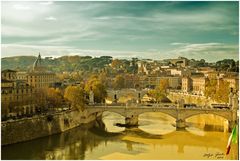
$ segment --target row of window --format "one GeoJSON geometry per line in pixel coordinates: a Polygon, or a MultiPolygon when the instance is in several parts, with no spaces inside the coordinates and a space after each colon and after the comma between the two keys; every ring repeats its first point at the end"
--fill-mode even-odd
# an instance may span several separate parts
{"type": "Polygon", "coordinates": [[[27,93],[32,93],[33,90],[31,88],[29,89],[21,89],[7,90],[3,90],[2,88],[1,93],[2,94],[10,94],[14,93],[18,94],[21,93],[19,94],[23,93],[22,94],[26,92],[27,93]]]}
{"type": "Polygon", "coordinates": [[[11,73],[3,73],[3,77],[10,79],[16,79],[16,75],[11,73]]]}
{"type": "Polygon", "coordinates": [[[53,82],[55,80],[51,79],[30,79],[30,82],[53,82]]]}
{"type": "Polygon", "coordinates": [[[30,79],[36,78],[34,79],[45,78],[54,78],[56,76],[52,75],[42,75],[38,76],[27,76],[31,78],[30,79]]]}

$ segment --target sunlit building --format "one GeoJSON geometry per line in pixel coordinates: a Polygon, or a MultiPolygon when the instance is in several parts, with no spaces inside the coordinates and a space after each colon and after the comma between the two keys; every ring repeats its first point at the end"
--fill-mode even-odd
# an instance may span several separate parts
{"type": "Polygon", "coordinates": [[[187,93],[191,93],[199,95],[204,95],[205,90],[207,81],[207,78],[203,76],[193,76],[189,77],[183,77],[182,80],[182,91],[187,93]]]}
{"type": "Polygon", "coordinates": [[[1,99],[2,97],[1,104],[2,118],[29,115],[33,114],[40,110],[45,108],[44,105],[46,102],[45,96],[44,89],[52,85],[55,81],[55,74],[52,72],[46,70],[42,63],[40,53],[33,65],[33,69],[29,72],[19,72],[12,70],[8,69],[1,72],[1,99]]]}
{"type": "Polygon", "coordinates": [[[26,81],[20,80],[17,79],[16,71],[7,69],[8,70],[3,70],[1,73],[1,105],[2,119],[7,118],[5,117],[17,116],[34,113],[35,112],[35,108],[34,101],[36,97],[33,87],[30,86],[26,81]]]}
{"type": "Polygon", "coordinates": [[[42,61],[40,53],[37,59],[36,60],[33,65],[33,69],[31,71],[27,73],[27,78],[28,84],[29,84],[35,88],[42,88],[51,86],[56,81],[56,77],[55,73],[52,72],[47,70],[44,66],[42,61]]]}
{"type": "Polygon", "coordinates": [[[190,77],[183,77],[182,80],[182,91],[186,93],[190,92],[192,89],[192,81],[190,77]]]}

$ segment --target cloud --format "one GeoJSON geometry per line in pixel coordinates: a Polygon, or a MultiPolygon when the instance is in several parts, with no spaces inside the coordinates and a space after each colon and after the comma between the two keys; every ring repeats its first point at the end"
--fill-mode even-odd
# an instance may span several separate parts
{"type": "Polygon", "coordinates": [[[74,55],[87,56],[85,55],[97,57],[98,56],[112,56],[115,58],[130,58],[134,57],[143,58],[152,58],[156,56],[157,53],[159,56],[159,53],[153,52],[149,52],[131,51],[127,51],[107,50],[100,50],[82,49],[66,46],[45,46],[29,45],[9,44],[2,44],[2,57],[16,56],[15,55],[11,53],[18,53],[18,55],[27,55],[31,56],[35,54],[37,55],[38,52],[41,52],[43,56],[48,56],[59,57],[65,55],[74,55]]]}
{"type": "Polygon", "coordinates": [[[19,10],[30,10],[31,9],[30,6],[20,4],[17,4],[13,5],[13,8],[19,10]]]}
{"type": "Polygon", "coordinates": [[[56,21],[58,19],[52,16],[48,16],[50,17],[46,17],[45,20],[50,21],[56,21]]]}
{"type": "MultiPolygon", "coordinates": [[[[230,48],[225,49],[225,54],[214,54],[214,50],[217,53],[224,52],[217,49],[228,44],[238,44],[238,8],[233,5],[238,3],[207,2],[199,2],[200,7],[193,2],[179,2],[175,3],[155,2],[71,2],[64,1],[27,2],[2,2],[2,44],[9,44],[30,45],[41,46],[70,46],[79,49],[102,49],[112,51],[141,51],[138,56],[156,58],[175,57],[179,55],[186,55],[194,58],[198,58],[202,55],[197,55],[198,52],[208,59],[207,55],[211,55],[209,58],[213,60],[222,57],[227,57],[229,53],[233,53],[237,50],[230,48]],[[221,40],[222,44],[210,44],[207,42],[216,42],[221,40]],[[156,49],[156,51],[148,51],[148,49],[156,49]],[[189,4],[196,9],[189,8],[189,4]],[[199,41],[203,44],[194,44],[199,41]],[[131,5],[137,3],[140,5],[131,5]],[[16,8],[12,7],[17,4],[16,8]]],[[[23,48],[11,46],[15,49],[10,52],[10,46],[5,52],[14,55],[24,53],[23,48]]],[[[50,52],[45,51],[50,54],[55,53],[60,51],[52,48],[50,52]]],[[[113,56],[120,56],[120,53],[125,54],[122,52],[112,52],[113,56]]],[[[30,47],[25,49],[30,52],[30,47]]],[[[61,48],[61,53],[64,54],[63,50],[61,48]]],[[[71,53],[68,48],[67,53],[71,53]]]]}
{"type": "Polygon", "coordinates": [[[176,42],[169,44],[175,46],[186,45],[190,43],[183,43],[176,42]]]}
{"type": "Polygon", "coordinates": [[[52,1],[48,1],[46,2],[41,2],[38,4],[45,5],[52,5],[54,3],[52,1]]]}
{"type": "Polygon", "coordinates": [[[11,56],[17,56],[12,53],[18,53],[17,55],[32,55],[36,54],[40,52],[45,56],[50,56],[57,57],[65,55],[96,56],[112,56],[115,58],[128,58],[137,57],[142,59],[145,58],[154,59],[158,60],[163,59],[176,58],[180,56],[186,57],[190,59],[199,59],[197,60],[204,59],[210,62],[215,62],[216,60],[229,59],[233,59],[238,60],[238,45],[233,45],[218,43],[205,43],[203,44],[192,44],[181,46],[179,48],[172,50],[168,52],[162,52],[157,49],[150,49],[146,51],[134,51],[128,50],[124,51],[112,50],[100,50],[84,49],[67,46],[59,46],[47,45],[49,46],[41,45],[30,45],[8,44],[2,44],[2,57],[11,56]]]}
{"type": "Polygon", "coordinates": [[[237,60],[239,59],[238,54],[238,45],[234,45],[221,43],[213,42],[215,43],[211,43],[193,44],[189,44],[181,46],[169,52],[171,54],[178,56],[184,56],[188,58],[200,59],[204,59],[210,61],[214,61],[217,59],[233,59],[237,60]]]}

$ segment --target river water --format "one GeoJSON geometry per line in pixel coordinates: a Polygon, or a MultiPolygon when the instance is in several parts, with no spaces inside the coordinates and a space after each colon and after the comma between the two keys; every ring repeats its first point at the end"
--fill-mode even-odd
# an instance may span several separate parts
{"type": "Polygon", "coordinates": [[[188,159],[205,159],[209,160],[214,159],[238,159],[238,144],[233,144],[229,155],[225,155],[228,138],[230,134],[227,129],[227,121],[220,117],[208,114],[195,116],[187,120],[188,127],[184,130],[176,130],[175,125],[175,120],[169,116],[161,113],[146,113],[139,116],[139,127],[137,128],[126,129],[123,127],[118,127],[113,124],[120,123],[124,123],[124,118],[117,114],[106,112],[103,115],[103,122],[98,122],[78,127],[61,134],[58,134],[21,143],[5,146],[1,148],[2,159],[86,159],[96,160],[101,159],[108,160],[113,159],[115,160],[122,159],[126,160],[131,159],[137,160],[142,159],[158,159],[156,160],[177,159],[181,160],[188,159]]]}

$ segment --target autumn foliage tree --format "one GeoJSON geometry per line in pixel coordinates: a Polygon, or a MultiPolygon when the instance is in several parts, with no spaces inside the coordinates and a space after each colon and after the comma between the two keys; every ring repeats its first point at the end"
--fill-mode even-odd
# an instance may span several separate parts
{"type": "Polygon", "coordinates": [[[149,93],[150,96],[156,99],[157,103],[158,102],[164,101],[162,100],[166,98],[167,89],[169,86],[169,84],[168,79],[161,79],[159,85],[160,86],[157,86],[154,90],[150,90],[149,93]]]}
{"type": "Polygon", "coordinates": [[[207,97],[214,98],[216,94],[217,90],[217,80],[215,79],[211,79],[206,82],[205,95],[207,97]]]}
{"type": "Polygon", "coordinates": [[[47,102],[49,107],[52,108],[58,108],[62,106],[63,98],[63,96],[60,90],[59,89],[49,88],[47,90],[47,102]]]}
{"type": "Polygon", "coordinates": [[[114,80],[113,85],[114,89],[120,89],[124,88],[125,80],[123,76],[119,75],[117,75],[114,80]]]}
{"type": "Polygon", "coordinates": [[[220,80],[215,79],[211,79],[207,82],[205,90],[205,94],[206,96],[211,98],[213,100],[217,102],[226,103],[228,102],[228,97],[230,93],[230,90],[229,83],[225,81],[220,79],[220,80]]]}
{"type": "Polygon", "coordinates": [[[104,102],[106,97],[107,97],[107,92],[105,87],[103,83],[104,82],[101,82],[99,78],[97,78],[99,77],[95,75],[91,77],[90,77],[88,81],[86,82],[85,87],[86,92],[89,94],[91,90],[93,91],[94,95],[94,101],[98,103],[104,102]]]}
{"type": "Polygon", "coordinates": [[[111,66],[114,68],[119,68],[122,63],[121,60],[117,59],[113,59],[115,60],[112,60],[111,66]]]}
{"type": "Polygon", "coordinates": [[[228,98],[230,93],[230,90],[229,83],[225,81],[221,80],[219,82],[219,87],[217,88],[216,97],[215,95],[215,100],[217,100],[221,102],[227,103],[228,102],[228,98]]]}
{"type": "Polygon", "coordinates": [[[85,93],[84,89],[80,86],[68,86],[65,90],[64,94],[64,98],[69,101],[70,101],[73,108],[75,109],[82,110],[83,112],[84,108],[85,104],[86,104],[85,93]]]}

